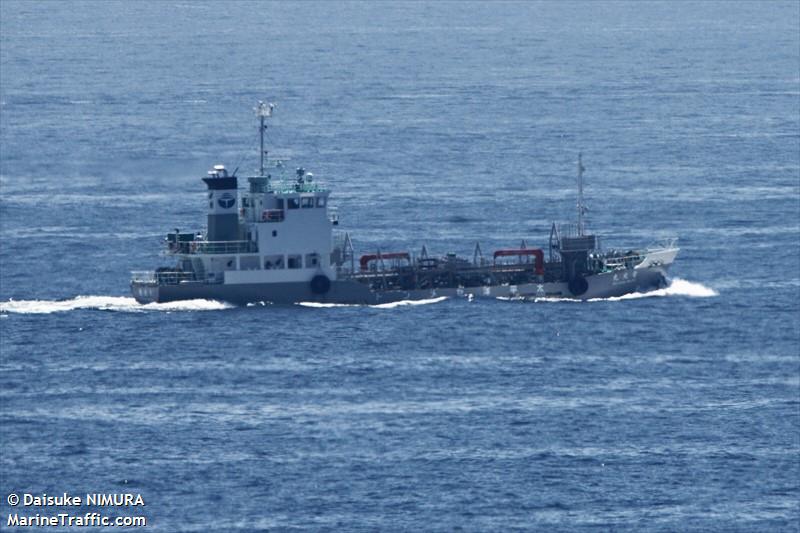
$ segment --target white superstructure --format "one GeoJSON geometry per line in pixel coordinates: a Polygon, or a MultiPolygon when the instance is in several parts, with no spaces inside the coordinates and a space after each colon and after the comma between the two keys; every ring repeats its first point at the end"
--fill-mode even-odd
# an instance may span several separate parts
{"type": "Polygon", "coordinates": [[[317,276],[324,276],[323,286],[336,279],[336,270],[331,265],[332,241],[332,226],[337,223],[336,216],[329,213],[328,191],[316,183],[312,174],[299,167],[293,179],[277,179],[265,173],[263,143],[266,117],[271,116],[273,105],[260,102],[256,110],[261,121],[262,153],[259,175],[247,178],[249,188],[240,194],[237,176],[229,174],[224,165],[215,165],[203,180],[207,186],[207,233],[201,236],[176,232],[168,237],[168,253],[176,256],[184,272],[193,272],[190,282],[221,283],[228,285],[299,282],[308,283],[317,276]]]}

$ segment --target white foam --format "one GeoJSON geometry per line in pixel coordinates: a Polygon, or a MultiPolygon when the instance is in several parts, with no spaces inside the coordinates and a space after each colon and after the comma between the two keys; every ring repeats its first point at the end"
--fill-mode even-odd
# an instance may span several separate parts
{"type": "MultiPolygon", "coordinates": [[[[717,291],[702,284],[688,281],[680,278],[676,278],[671,281],[670,285],[665,288],[646,292],[636,292],[614,297],[600,298],[593,298],[586,301],[591,302],[600,302],[619,301],[655,297],[679,296],[683,297],[700,298],[714,297],[720,295],[717,291]]],[[[559,303],[568,302],[580,304],[581,300],[569,298],[555,298],[537,298],[532,301],[536,302],[559,303]]]]}
{"type": "MultiPolygon", "coordinates": [[[[579,303],[582,301],[576,299],[570,298],[548,297],[542,297],[540,298],[534,298],[532,302],[538,303],[542,302],[545,303],[579,303]]],[[[605,301],[608,299],[592,299],[591,301],[605,301]]]]}
{"type": "Polygon", "coordinates": [[[636,292],[616,297],[592,299],[588,301],[615,301],[654,297],[677,296],[699,298],[715,297],[720,294],[713,289],[702,284],[688,281],[680,278],[674,278],[666,288],[645,292],[636,292]]]}
{"type": "Polygon", "coordinates": [[[233,306],[222,302],[201,299],[180,301],[165,303],[139,304],[133,297],[89,296],[79,296],[73,299],[56,301],[48,300],[11,300],[0,303],[0,312],[23,314],[47,314],[84,309],[91,309],[126,312],[163,311],[199,311],[227,309],[233,306]]]}
{"type": "MultiPolygon", "coordinates": [[[[110,311],[131,312],[159,311],[163,312],[196,311],[208,311],[228,309],[234,306],[223,302],[201,299],[163,303],[139,304],[131,297],[93,296],[80,296],[67,300],[11,300],[0,303],[0,317],[8,317],[5,313],[26,314],[47,314],[84,309],[93,309],[110,311]]],[[[637,292],[615,297],[590,299],[589,302],[617,301],[644,298],[674,296],[697,298],[714,297],[720,295],[717,291],[700,283],[691,282],[680,278],[674,278],[668,287],[643,293],[637,292]]],[[[406,300],[366,306],[381,309],[392,309],[398,307],[435,304],[447,300],[446,296],[421,300],[406,300]]],[[[301,302],[296,305],[313,308],[358,307],[360,305],[311,302],[301,302]]],[[[536,298],[534,302],[578,302],[579,300],[564,298],[536,298]]],[[[513,301],[519,299],[499,297],[499,300],[513,301]]],[[[247,306],[268,305],[268,303],[260,302],[247,306]]]]}
{"type": "Polygon", "coordinates": [[[342,304],[332,303],[310,302],[299,302],[295,305],[312,308],[327,308],[350,307],[359,307],[355,304],[342,304]]]}
{"type": "MultiPolygon", "coordinates": [[[[403,300],[399,301],[373,305],[363,306],[366,307],[384,309],[390,309],[402,306],[406,306],[425,305],[437,303],[445,300],[449,297],[443,296],[434,298],[418,300],[403,300]]],[[[300,302],[296,305],[313,308],[327,308],[350,307],[362,307],[358,304],[319,303],[321,302],[300,302]]]]}
{"type": "Polygon", "coordinates": [[[405,300],[375,305],[370,307],[385,309],[389,309],[402,306],[408,306],[425,305],[439,303],[449,298],[445,296],[433,298],[420,300],[405,300]]]}

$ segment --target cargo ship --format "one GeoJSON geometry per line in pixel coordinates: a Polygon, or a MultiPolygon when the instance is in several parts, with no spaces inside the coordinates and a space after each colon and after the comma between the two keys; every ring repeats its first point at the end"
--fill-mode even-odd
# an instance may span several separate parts
{"type": "Polygon", "coordinates": [[[207,189],[206,231],[168,233],[164,239],[164,251],[171,263],[152,271],[134,271],[131,282],[132,295],[140,304],[196,299],[218,300],[238,305],[257,303],[288,304],[304,302],[369,305],[443,297],[590,300],[653,290],[667,286],[667,271],[679,252],[675,238],[654,246],[626,250],[602,249],[599,237],[586,229],[583,187],[584,164],[578,155],[577,222],[569,224],[552,224],[546,248],[527,247],[524,240],[518,247],[495,250],[485,255],[477,242],[472,257],[461,257],[451,252],[441,256],[431,255],[423,244],[419,252],[374,249],[357,255],[349,233],[340,231],[338,212],[329,205],[330,191],[319,183],[313,174],[299,167],[287,177],[283,161],[271,164],[264,148],[264,133],[275,106],[261,101],[255,109],[260,126],[260,166],[256,174],[245,178],[246,188],[240,189],[236,170],[229,173],[224,165],[215,165],[203,179],[207,189]]]}

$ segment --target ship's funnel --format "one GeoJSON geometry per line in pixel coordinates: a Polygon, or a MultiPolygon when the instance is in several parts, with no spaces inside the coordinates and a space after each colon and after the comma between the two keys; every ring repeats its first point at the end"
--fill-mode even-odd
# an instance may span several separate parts
{"type": "Polygon", "coordinates": [[[208,207],[207,222],[208,226],[207,237],[208,241],[229,241],[238,240],[238,233],[239,219],[238,215],[237,178],[229,175],[223,165],[215,165],[212,171],[208,171],[208,177],[202,179],[208,187],[208,207]]]}

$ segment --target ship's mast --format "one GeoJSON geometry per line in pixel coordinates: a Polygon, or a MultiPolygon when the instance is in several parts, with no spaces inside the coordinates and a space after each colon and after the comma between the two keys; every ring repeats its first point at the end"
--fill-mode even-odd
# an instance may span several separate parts
{"type": "Polygon", "coordinates": [[[265,119],[272,116],[272,112],[275,106],[273,103],[266,103],[262,101],[258,101],[258,106],[254,109],[260,120],[260,165],[259,176],[264,176],[264,161],[265,157],[264,142],[264,134],[267,128],[265,119]]]}
{"type": "Polygon", "coordinates": [[[582,163],[582,154],[579,152],[578,165],[578,185],[577,208],[577,226],[578,236],[584,236],[585,232],[585,226],[584,215],[587,210],[584,203],[583,190],[583,173],[585,169],[582,163]]]}

